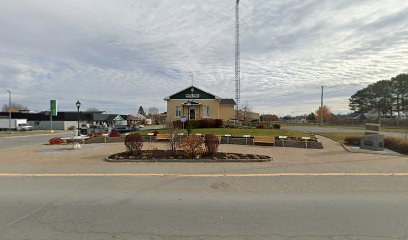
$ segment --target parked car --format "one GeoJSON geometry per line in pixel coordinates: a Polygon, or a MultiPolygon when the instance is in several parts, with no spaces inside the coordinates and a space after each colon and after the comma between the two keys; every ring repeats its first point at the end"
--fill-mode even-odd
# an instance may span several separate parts
{"type": "Polygon", "coordinates": [[[132,128],[124,125],[120,125],[116,126],[111,130],[114,131],[121,133],[125,133],[135,131],[139,129],[132,128]]]}
{"type": "Polygon", "coordinates": [[[18,124],[18,129],[21,131],[32,131],[33,129],[33,127],[32,126],[25,123],[21,124],[18,124]]]}
{"type": "Polygon", "coordinates": [[[94,126],[90,126],[90,128],[92,132],[97,133],[103,131],[108,132],[108,127],[100,125],[92,125],[94,126]]]}

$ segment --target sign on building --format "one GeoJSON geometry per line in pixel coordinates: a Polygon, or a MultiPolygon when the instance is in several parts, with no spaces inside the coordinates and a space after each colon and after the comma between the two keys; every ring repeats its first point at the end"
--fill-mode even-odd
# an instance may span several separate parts
{"type": "Polygon", "coordinates": [[[200,94],[185,94],[185,97],[189,99],[195,99],[200,98],[200,94]]]}
{"type": "Polygon", "coordinates": [[[115,122],[119,122],[125,120],[119,115],[115,117],[114,120],[115,122]]]}

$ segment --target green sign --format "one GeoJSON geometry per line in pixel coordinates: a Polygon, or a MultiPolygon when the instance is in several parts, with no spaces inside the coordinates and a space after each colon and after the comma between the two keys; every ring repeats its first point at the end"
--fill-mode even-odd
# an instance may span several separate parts
{"type": "Polygon", "coordinates": [[[57,100],[50,100],[50,106],[51,116],[57,116],[57,100]]]}
{"type": "Polygon", "coordinates": [[[118,116],[114,118],[115,123],[116,122],[123,121],[123,119],[119,114],[118,116]]]}

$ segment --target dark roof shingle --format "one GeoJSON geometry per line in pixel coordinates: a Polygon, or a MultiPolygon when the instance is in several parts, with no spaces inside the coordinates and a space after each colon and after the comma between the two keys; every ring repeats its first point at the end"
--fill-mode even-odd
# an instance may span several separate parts
{"type": "Polygon", "coordinates": [[[220,105],[221,104],[231,104],[236,105],[236,101],[235,103],[234,99],[221,99],[220,105]]]}

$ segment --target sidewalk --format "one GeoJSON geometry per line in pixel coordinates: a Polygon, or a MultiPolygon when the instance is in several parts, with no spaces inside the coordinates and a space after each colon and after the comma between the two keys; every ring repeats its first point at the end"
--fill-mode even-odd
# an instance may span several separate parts
{"type": "MultiPolygon", "coordinates": [[[[272,156],[273,161],[262,163],[111,163],[103,161],[106,156],[117,152],[125,151],[124,144],[120,143],[82,145],[82,149],[77,151],[71,149],[69,145],[56,146],[44,145],[37,145],[5,150],[1,151],[0,168],[2,173],[123,173],[154,174],[259,174],[282,173],[408,173],[408,156],[391,156],[348,152],[337,142],[322,137],[321,140],[325,148],[321,150],[317,149],[307,149],[258,146],[226,145],[220,145],[220,151],[227,152],[263,154],[272,156]]],[[[160,143],[145,143],[143,148],[148,149],[153,147],[164,148],[166,144],[160,143]]]]}

